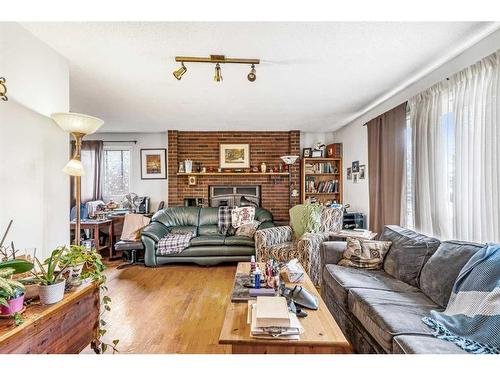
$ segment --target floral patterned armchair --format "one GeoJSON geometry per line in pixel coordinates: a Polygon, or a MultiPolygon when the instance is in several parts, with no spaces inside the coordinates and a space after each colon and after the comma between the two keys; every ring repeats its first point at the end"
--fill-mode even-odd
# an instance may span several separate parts
{"type": "Polygon", "coordinates": [[[315,285],[320,286],[320,247],[321,243],[329,239],[333,233],[342,230],[343,212],[342,208],[336,208],[322,207],[321,214],[319,233],[304,233],[298,240],[294,240],[293,230],[291,226],[285,226],[275,227],[259,230],[255,234],[256,257],[258,262],[266,261],[272,257],[278,261],[286,262],[294,258],[298,259],[315,285]]]}

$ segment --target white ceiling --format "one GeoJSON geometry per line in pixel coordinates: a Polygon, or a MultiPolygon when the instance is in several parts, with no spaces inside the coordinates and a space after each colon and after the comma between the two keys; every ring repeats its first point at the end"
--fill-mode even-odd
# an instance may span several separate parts
{"type": "Polygon", "coordinates": [[[170,129],[189,130],[274,130],[299,129],[305,131],[323,131],[336,129],[386,93],[441,59],[473,36],[479,34],[492,25],[484,22],[446,22],[394,23],[359,22],[303,23],[175,23],[110,22],[106,23],[25,23],[21,24],[68,59],[70,64],[71,110],[96,116],[106,120],[101,132],[152,132],[170,129]],[[250,68],[244,65],[222,65],[223,83],[213,82],[213,64],[186,64],[188,71],[179,82],[173,76],[171,72],[179,67],[173,56],[207,56],[211,54],[224,54],[228,57],[261,58],[261,64],[257,66],[257,80],[252,83],[245,78],[250,68]]]}

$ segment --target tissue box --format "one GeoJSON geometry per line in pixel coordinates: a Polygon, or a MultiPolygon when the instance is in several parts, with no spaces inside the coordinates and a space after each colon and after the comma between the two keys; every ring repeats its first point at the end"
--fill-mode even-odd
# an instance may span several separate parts
{"type": "Polygon", "coordinates": [[[305,280],[304,279],[305,272],[301,265],[298,261],[297,259],[293,259],[287,263],[283,270],[284,270],[284,275],[285,275],[288,282],[295,283],[301,283],[305,280]]]}

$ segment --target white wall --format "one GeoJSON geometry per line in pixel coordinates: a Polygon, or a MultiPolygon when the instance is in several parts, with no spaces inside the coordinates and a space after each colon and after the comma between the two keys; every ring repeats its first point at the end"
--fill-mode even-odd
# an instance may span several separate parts
{"type": "Polygon", "coordinates": [[[111,143],[111,145],[126,145],[132,147],[131,162],[130,187],[130,191],[142,196],[149,196],[151,199],[151,210],[156,210],[158,206],[159,202],[163,200],[167,205],[168,193],[168,186],[167,179],[161,180],[141,180],[141,170],[140,149],[149,148],[167,148],[168,140],[168,136],[166,132],[158,133],[103,133],[93,134],[84,138],[84,140],[122,141],[129,141],[136,140],[137,144],[131,143],[111,143]]]}
{"type": "Polygon", "coordinates": [[[333,132],[301,132],[300,137],[300,141],[301,157],[303,148],[310,148],[314,147],[317,142],[320,142],[326,145],[333,142],[333,132]]]}
{"type": "Polygon", "coordinates": [[[5,77],[7,82],[9,100],[14,101],[34,111],[49,117],[51,113],[69,110],[69,65],[64,58],[17,23],[7,22],[0,22],[0,76],[5,77]]]}
{"type": "Polygon", "coordinates": [[[55,246],[69,243],[69,177],[60,170],[68,160],[68,134],[59,129],[55,123],[45,115],[55,111],[69,111],[69,79],[68,66],[65,60],[51,49],[17,24],[9,23],[0,23],[0,49],[2,57],[0,61],[0,74],[7,79],[9,102],[0,102],[0,234],[5,230],[11,218],[14,221],[6,241],[13,241],[16,247],[22,249],[37,249],[37,256],[45,258],[55,246]]]}
{"type": "Polygon", "coordinates": [[[360,125],[353,125],[339,129],[333,134],[334,142],[338,142],[343,143],[343,179],[344,183],[343,188],[343,203],[352,205],[349,210],[353,212],[360,212],[366,215],[368,221],[369,205],[368,178],[368,158],[367,127],[360,125]],[[365,179],[358,179],[356,184],[351,180],[347,180],[346,172],[348,167],[351,167],[353,161],[359,161],[360,165],[365,165],[365,179]]]}
{"type": "Polygon", "coordinates": [[[332,133],[334,142],[342,142],[344,154],[344,203],[351,203],[352,211],[362,212],[369,216],[368,162],[367,137],[367,129],[362,125],[370,120],[406,101],[411,97],[426,89],[436,83],[476,62],[500,48],[500,30],[493,33],[431,72],[422,78],[371,109],[345,126],[332,133]],[[358,180],[358,184],[353,184],[352,180],[345,179],[346,169],[354,160],[359,160],[361,164],[366,164],[367,180],[358,180]]]}

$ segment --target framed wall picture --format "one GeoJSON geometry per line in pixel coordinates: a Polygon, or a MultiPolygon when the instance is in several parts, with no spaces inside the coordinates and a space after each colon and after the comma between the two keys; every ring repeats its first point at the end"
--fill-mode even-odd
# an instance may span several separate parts
{"type": "Polygon", "coordinates": [[[352,164],[352,173],[358,173],[359,171],[359,161],[353,161],[352,164]]]}
{"type": "Polygon", "coordinates": [[[250,149],[249,144],[220,144],[220,159],[219,163],[221,168],[250,168],[250,149]]]}
{"type": "Polygon", "coordinates": [[[188,184],[189,186],[193,186],[197,185],[197,177],[195,176],[188,176],[188,184]]]}
{"type": "Polygon", "coordinates": [[[364,165],[360,165],[359,170],[359,179],[365,179],[366,175],[366,166],[364,165]]]}
{"type": "Polygon", "coordinates": [[[352,170],[351,168],[347,168],[347,178],[348,180],[352,180],[352,170]]]}
{"type": "Polygon", "coordinates": [[[141,157],[141,179],[145,180],[162,179],[167,179],[166,156],[166,149],[159,148],[157,149],[140,149],[141,157]]]}
{"type": "Polygon", "coordinates": [[[309,158],[311,157],[312,149],[313,148],[304,148],[303,151],[303,157],[305,158],[309,158]]]}

